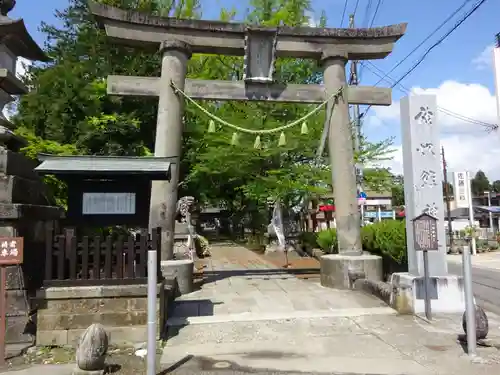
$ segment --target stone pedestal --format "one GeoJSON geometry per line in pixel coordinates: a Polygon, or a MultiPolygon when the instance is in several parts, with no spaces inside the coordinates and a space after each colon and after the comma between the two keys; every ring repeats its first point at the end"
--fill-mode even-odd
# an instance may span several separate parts
{"type": "Polygon", "coordinates": [[[325,255],[320,258],[320,273],[321,285],[326,287],[343,289],[352,288],[355,280],[355,275],[363,274],[366,279],[377,281],[383,281],[382,257],[365,253],[361,255],[325,255]]]}
{"type": "Polygon", "coordinates": [[[63,213],[62,208],[51,206],[46,187],[33,170],[37,164],[20,153],[14,151],[25,145],[24,140],[16,136],[6,128],[0,125],[0,237],[24,237],[24,261],[22,265],[6,266],[7,278],[6,288],[7,306],[7,320],[6,343],[31,343],[35,334],[35,325],[29,318],[29,314],[32,309],[30,300],[36,289],[40,288],[44,277],[44,270],[43,266],[45,258],[45,245],[46,225],[52,226],[54,221],[59,219],[63,213]]]}
{"type": "Polygon", "coordinates": [[[161,269],[163,276],[167,279],[175,279],[178,292],[181,295],[190,293],[194,291],[193,272],[194,274],[194,262],[191,260],[170,260],[166,261],[161,261],[161,269]]]}
{"type": "MultiPolygon", "coordinates": [[[[424,283],[422,277],[412,275],[408,273],[396,273],[391,276],[392,292],[391,290],[390,304],[395,310],[402,314],[419,314],[425,312],[424,299],[424,283]]],[[[449,275],[447,276],[435,276],[431,277],[431,288],[430,292],[431,302],[431,308],[433,313],[462,313],[465,309],[465,304],[463,284],[463,278],[458,276],[449,275]]]]}
{"type": "Polygon", "coordinates": [[[104,374],[104,370],[98,370],[90,371],[84,370],[77,368],[76,368],[72,371],[72,375],[102,375],[104,374]]]}

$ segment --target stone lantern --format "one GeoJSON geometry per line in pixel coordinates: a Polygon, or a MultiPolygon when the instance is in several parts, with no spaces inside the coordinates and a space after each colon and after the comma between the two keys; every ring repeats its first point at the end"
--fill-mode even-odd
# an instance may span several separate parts
{"type": "MultiPolygon", "coordinates": [[[[28,32],[22,19],[13,20],[7,15],[14,7],[17,1],[13,0],[0,0],[0,112],[6,105],[14,100],[13,96],[19,96],[27,93],[28,89],[16,74],[16,67],[17,59],[21,57],[31,61],[48,61],[47,57],[41,49],[32,38],[28,32]]],[[[22,138],[16,136],[12,131],[12,124],[0,113],[0,144],[15,151],[26,144],[22,138]]]]}
{"type": "Polygon", "coordinates": [[[6,266],[7,276],[6,291],[8,303],[6,312],[9,317],[5,337],[6,343],[32,343],[29,314],[32,309],[28,296],[41,286],[39,282],[43,277],[40,265],[43,261],[44,237],[44,225],[49,224],[61,217],[62,212],[60,208],[51,205],[45,186],[34,170],[36,163],[18,151],[28,143],[25,139],[15,134],[13,125],[1,112],[7,104],[13,101],[15,97],[28,93],[28,88],[16,74],[16,64],[19,57],[32,61],[48,62],[48,58],[29,34],[22,19],[12,19],[7,15],[15,6],[16,0],[0,0],[0,237],[23,237],[26,244],[22,266],[6,266]]]}

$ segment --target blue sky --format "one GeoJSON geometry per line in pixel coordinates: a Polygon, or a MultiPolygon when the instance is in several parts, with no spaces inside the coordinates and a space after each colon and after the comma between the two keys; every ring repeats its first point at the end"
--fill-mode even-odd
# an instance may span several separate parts
{"type": "MultiPolygon", "coordinates": [[[[496,121],[496,109],[491,106],[494,90],[493,72],[487,61],[479,66],[474,62],[488,46],[493,44],[495,34],[500,32],[500,0],[488,0],[480,9],[428,56],[422,64],[407,78],[401,83],[407,87],[435,88],[438,96],[438,105],[447,104],[446,109],[471,117],[490,122],[496,121]],[[448,80],[448,86],[441,85],[448,80]]],[[[378,26],[407,22],[408,28],[406,35],[398,42],[393,53],[384,60],[372,62],[385,73],[411,51],[450,14],[464,2],[464,0],[420,0],[416,1],[400,0],[383,0],[374,25],[378,26]]],[[[448,150],[451,165],[453,169],[466,169],[483,168],[500,179],[500,146],[496,146],[500,138],[495,134],[486,136],[483,130],[476,125],[466,125],[453,118],[445,118],[443,122],[443,133],[442,142],[448,150]],[[465,148],[481,146],[484,140],[489,140],[492,147],[497,147],[488,154],[472,160],[470,155],[460,152],[465,148]]],[[[17,5],[11,16],[24,18],[29,30],[41,45],[45,37],[37,30],[42,21],[51,23],[56,22],[54,12],[67,6],[69,0],[52,0],[48,1],[18,0],[17,5]]],[[[398,99],[404,94],[394,88],[393,95],[395,105],[390,108],[370,110],[371,118],[366,121],[365,130],[369,138],[376,139],[392,136],[396,137],[396,147],[399,142],[398,99]]],[[[325,8],[330,27],[339,27],[345,0],[312,0],[312,11],[318,17],[325,8]]],[[[242,11],[246,8],[248,1],[220,0],[203,0],[203,18],[217,18],[220,7],[230,8],[234,6],[242,11]]],[[[432,44],[455,23],[455,18],[389,76],[399,78],[423,53],[432,44]]],[[[365,11],[369,0],[360,0],[356,15],[358,24],[365,22],[365,11]]],[[[364,68],[361,84],[366,85],[374,84],[379,78],[364,68]]],[[[348,14],[352,12],[357,0],[349,0],[348,14]]],[[[400,168],[397,155],[393,168],[400,168]]],[[[477,0],[470,1],[465,9],[470,8],[477,0]]],[[[373,0],[372,13],[377,1],[373,0]]]]}

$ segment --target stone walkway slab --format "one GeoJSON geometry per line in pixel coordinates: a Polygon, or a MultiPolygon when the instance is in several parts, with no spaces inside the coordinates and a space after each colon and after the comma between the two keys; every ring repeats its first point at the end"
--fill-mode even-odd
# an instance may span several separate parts
{"type": "MultiPolygon", "coordinates": [[[[416,317],[387,315],[367,315],[355,317],[337,317],[225,323],[177,327],[177,332],[166,344],[161,362],[170,365],[189,357],[194,359],[193,365],[187,363],[183,368],[196,373],[196,363],[227,363],[233,368],[252,369],[248,372],[270,371],[275,372],[333,373],[396,375],[424,375],[428,374],[443,375],[496,375],[500,369],[500,356],[497,347],[478,347],[478,353],[483,363],[472,363],[457,340],[457,336],[461,331],[459,315],[438,317],[430,324],[416,317]]],[[[492,324],[491,341],[500,343],[500,319],[494,315],[490,320],[492,324]]]]}
{"type": "MultiPolygon", "coordinates": [[[[227,368],[228,374],[239,372],[256,373],[301,372],[306,373],[382,375],[497,375],[500,370],[500,351],[495,347],[478,349],[486,363],[473,365],[456,339],[461,332],[461,315],[435,319],[431,324],[412,316],[400,316],[376,298],[356,291],[324,288],[317,282],[303,280],[252,252],[238,246],[218,246],[212,249],[213,257],[206,261],[204,270],[205,282],[201,289],[179,298],[168,320],[169,337],[163,350],[161,362],[169,367],[183,363],[175,373],[197,373],[213,365],[227,368]]],[[[500,319],[493,316],[490,320],[491,336],[498,337],[500,349],[500,319]]]]}
{"type": "Polygon", "coordinates": [[[394,314],[393,310],[376,298],[357,291],[337,290],[321,287],[318,282],[305,281],[298,278],[285,269],[278,268],[258,255],[241,246],[215,246],[211,251],[213,256],[205,261],[204,275],[206,280],[200,290],[178,298],[168,321],[168,326],[234,321],[269,320],[284,318],[311,317],[373,314],[394,314]]]}

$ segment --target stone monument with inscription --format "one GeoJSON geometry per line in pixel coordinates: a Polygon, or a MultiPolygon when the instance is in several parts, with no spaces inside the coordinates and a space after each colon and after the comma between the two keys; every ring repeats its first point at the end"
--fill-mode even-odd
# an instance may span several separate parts
{"type": "Polygon", "coordinates": [[[437,219],[437,249],[432,249],[428,254],[429,263],[430,291],[432,310],[436,312],[463,312],[465,307],[462,281],[461,277],[449,275],[447,269],[444,218],[444,207],[440,153],[440,132],[437,114],[437,104],[435,95],[411,95],[401,100],[401,124],[403,155],[404,181],[408,262],[409,273],[396,273],[392,275],[393,292],[391,298],[392,305],[400,312],[419,313],[424,311],[424,285],[423,281],[424,271],[423,253],[415,248],[415,229],[412,223],[413,219],[423,214],[427,214],[437,219]]]}

